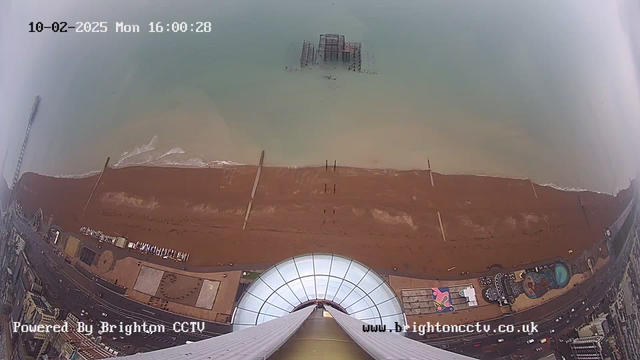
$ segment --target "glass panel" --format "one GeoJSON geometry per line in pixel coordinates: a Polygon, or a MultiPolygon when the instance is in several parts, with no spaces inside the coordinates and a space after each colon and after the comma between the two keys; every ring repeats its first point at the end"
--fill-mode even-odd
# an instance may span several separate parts
{"type": "Polygon", "coordinates": [[[367,271],[367,268],[360,264],[354,261],[351,265],[347,274],[345,278],[347,280],[348,280],[357,285],[362,279],[367,271]]]}
{"type": "Polygon", "coordinates": [[[370,271],[369,271],[359,284],[358,287],[362,288],[366,293],[368,293],[372,291],[382,283],[382,279],[380,279],[377,275],[370,271]]]}
{"type": "Polygon", "coordinates": [[[291,312],[282,310],[267,303],[261,310],[261,314],[271,315],[272,316],[279,317],[287,315],[291,312]]]}
{"type": "Polygon", "coordinates": [[[329,272],[332,265],[332,256],[330,255],[318,254],[317,255],[313,255],[315,266],[315,274],[318,275],[329,275],[329,272]]]}
{"type": "Polygon", "coordinates": [[[326,292],[328,283],[328,276],[316,276],[316,284],[317,298],[320,299],[325,299],[326,292]]]}
{"type": "Polygon", "coordinates": [[[354,304],[345,309],[349,314],[353,314],[358,312],[364,309],[371,307],[365,299],[367,299],[367,297],[365,297],[354,304]]]}
{"type": "Polygon", "coordinates": [[[354,314],[352,316],[363,321],[372,319],[376,321],[377,324],[381,324],[381,321],[376,309],[374,308],[369,308],[371,309],[364,310],[354,314]]]}
{"type": "Polygon", "coordinates": [[[287,260],[268,270],[252,283],[240,302],[234,318],[234,331],[249,327],[253,324],[265,322],[289,314],[296,306],[313,299],[327,299],[341,306],[354,317],[372,324],[381,324],[382,322],[389,327],[394,327],[396,321],[401,324],[405,323],[401,305],[393,292],[383,279],[363,265],[344,257],[321,254],[317,254],[287,260]]]}
{"type": "Polygon", "coordinates": [[[244,325],[234,324],[233,329],[234,333],[235,331],[239,331],[248,328],[255,326],[253,325],[244,325]]]}
{"type": "Polygon", "coordinates": [[[300,279],[296,279],[288,283],[295,295],[296,295],[300,302],[305,302],[309,300],[309,299],[306,294],[301,281],[300,279]]]}
{"type": "Polygon", "coordinates": [[[260,278],[262,280],[269,285],[270,288],[275,290],[285,283],[281,276],[276,268],[271,268],[271,269],[261,275],[260,278]]]}
{"type": "Polygon", "coordinates": [[[304,287],[309,298],[310,299],[315,299],[316,297],[315,284],[314,280],[314,276],[310,276],[302,278],[301,279],[304,287]]]}
{"type": "Polygon", "coordinates": [[[253,311],[258,312],[262,306],[264,302],[263,300],[259,299],[251,294],[251,293],[246,292],[243,296],[239,306],[241,308],[253,311]]]}
{"type": "Polygon", "coordinates": [[[282,276],[288,282],[296,278],[298,278],[298,273],[292,259],[290,259],[278,265],[277,266],[277,267],[282,276]]]}
{"type": "Polygon", "coordinates": [[[325,298],[325,299],[332,300],[335,296],[337,292],[339,286],[342,281],[343,280],[334,277],[330,277],[329,280],[329,284],[325,298]]]}
{"type": "Polygon", "coordinates": [[[377,306],[380,313],[382,317],[402,313],[402,310],[399,303],[394,299],[378,304],[377,306]]]}
{"type": "Polygon", "coordinates": [[[357,301],[362,298],[366,295],[361,289],[357,288],[355,288],[353,292],[345,298],[341,304],[343,307],[347,308],[354,304],[357,301]]]}
{"type": "Polygon", "coordinates": [[[235,322],[238,324],[249,325],[254,325],[258,315],[257,313],[256,313],[240,309],[236,312],[236,317],[235,322]]]}
{"type": "Polygon", "coordinates": [[[249,288],[248,291],[249,292],[257,297],[261,299],[266,299],[271,295],[273,291],[262,281],[259,278],[253,282],[249,288]]]}
{"type": "Polygon", "coordinates": [[[336,296],[333,301],[341,305],[344,300],[344,298],[348,296],[355,286],[347,281],[343,281],[340,287],[336,296]]]}
{"type": "Polygon", "coordinates": [[[383,285],[382,285],[373,291],[369,293],[369,295],[373,300],[376,303],[380,303],[389,299],[393,297],[395,297],[395,295],[389,292],[389,288],[383,285]]]}
{"type": "Polygon", "coordinates": [[[313,275],[313,267],[314,265],[312,259],[310,255],[298,258],[294,258],[294,260],[297,266],[298,271],[301,277],[303,277],[309,275],[313,275]]]}
{"type": "Polygon", "coordinates": [[[263,314],[261,314],[258,318],[257,325],[262,324],[260,323],[268,322],[268,321],[276,319],[277,317],[267,315],[263,314]]]}
{"type": "Polygon", "coordinates": [[[279,289],[278,289],[277,293],[287,300],[290,303],[295,306],[299,305],[301,302],[295,294],[290,290],[289,285],[288,287],[286,284],[279,289]]]}
{"type": "Polygon", "coordinates": [[[351,261],[352,260],[337,256],[333,256],[333,263],[331,267],[331,275],[341,278],[344,278],[351,262],[351,261]]]}
{"type": "Polygon", "coordinates": [[[274,293],[268,298],[267,303],[274,305],[283,309],[287,311],[292,311],[294,307],[293,305],[287,302],[280,296],[276,293],[274,293]]]}

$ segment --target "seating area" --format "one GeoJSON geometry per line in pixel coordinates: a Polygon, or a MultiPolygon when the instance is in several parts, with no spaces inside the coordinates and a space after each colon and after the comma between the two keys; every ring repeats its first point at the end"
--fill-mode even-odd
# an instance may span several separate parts
{"type": "Polygon", "coordinates": [[[183,252],[179,252],[173,249],[166,248],[162,248],[157,246],[148,244],[143,242],[137,242],[129,248],[136,250],[136,249],[142,253],[150,254],[167,259],[171,259],[178,262],[187,262],[189,258],[189,253],[183,252]]]}

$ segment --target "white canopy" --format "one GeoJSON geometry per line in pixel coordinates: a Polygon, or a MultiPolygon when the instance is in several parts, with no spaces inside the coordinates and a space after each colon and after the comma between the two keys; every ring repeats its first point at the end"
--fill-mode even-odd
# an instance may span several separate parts
{"type": "Polygon", "coordinates": [[[342,308],[349,315],[370,324],[387,325],[387,328],[395,328],[395,323],[406,325],[404,313],[396,295],[384,280],[373,271],[355,260],[340,256],[328,254],[309,254],[284,260],[266,271],[250,285],[239,302],[232,319],[234,331],[250,327],[287,315],[304,304],[318,300],[327,302],[338,308],[342,308]]]}

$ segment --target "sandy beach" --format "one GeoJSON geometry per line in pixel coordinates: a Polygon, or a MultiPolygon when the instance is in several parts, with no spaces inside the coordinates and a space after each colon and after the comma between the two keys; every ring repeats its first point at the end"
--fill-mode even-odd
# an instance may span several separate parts
{"type": "Polygon", "coordinates": [[[242,227],[257,167],[243,166],[205,169],[153,167],[133,167],[107,170],[85,215],[82,211],[98,175],[82,179],[56,178],[30,173],[23,174],[17,188],[18,197],[27,213],[43,208],[46,223],[53,214],[53,222],[67,231],[78,231],[82,225],[101,230],[107,234],[121,234],[133,241],[142,241],[191,253],[190,266],[213,266],[224,264],[274,263],[291,256],[313,252],[329,252],[354,258],[374,268],[389,269],[396,267],[403,271],[435,276],[447,273],[448,268],[455,267],[455,272],[479,272],[494,264],[510,267],[554,257],[567,257],[591,246],[603,238],[603,229],[612,223],[627,205],[633,194],[628,188],[615,196],[591,192],[572,192],[536,185],[527,180],[433,173],[433,187],[428,171],[371,170],[339,167],[334,172],[331,166],[314,168],[263,168],[247,228],[243,232],[242,227]]]}

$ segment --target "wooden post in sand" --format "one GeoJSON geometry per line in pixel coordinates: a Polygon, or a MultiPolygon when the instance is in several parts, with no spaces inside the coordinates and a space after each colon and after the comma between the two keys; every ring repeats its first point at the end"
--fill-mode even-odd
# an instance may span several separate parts
{"type": "Polygon", "coordinates": [[[581,199],[580,195],[578,195],[579,204],[580,204],[584,217],[588,227],[590,227],[590,224],[586,210],[581,199]]]}
{"type": "Polygon", "coordinates": [[[434,186],[434,182],[432,174],[432,172],[430,164],[430,160],[428,158],[427,162],[428,160],[428,170],[430,178],[430,181],[433,188],[434,186]]]}
{"type": "Polygon", "coordinates": [[[261,153],[261,155],[256,176],[251,194],[251,196],[246,213],[242,229],[245,230],[248,222],[248,220],[257,188],[262,168],[264,159],[265,152],[264,149],[261,153]]]}
{"type": "Polygon", "coordinates": [[[533,191],[535,198],[538,198],[538,196],[533,183],[529,178],[529,181],[531,185],[531,187],[533,191]]]}
{"type": "Polygon", "coordinates": [[[98,178],[98,179],[87,201],[83,210],[83,214],[85,213],[88,206],[97,189],[98,186],[108,166],[111,157],[107,157],[104,167],[98,178]]]}
{"type": "Polygon", "coordinates": [[[437,213],[440,227],[442,235],[444,242],[446,242],[446,237],[442,222],[441,217],[441,215],[439,211],[437,213]]]}

